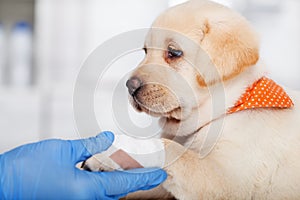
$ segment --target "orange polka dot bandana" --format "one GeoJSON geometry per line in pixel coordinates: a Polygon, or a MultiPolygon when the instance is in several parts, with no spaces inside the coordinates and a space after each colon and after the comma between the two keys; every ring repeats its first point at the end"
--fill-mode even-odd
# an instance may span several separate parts
{"type": "Polygon", "coordinates": [[[272,80],[266,77],[262,77],[262,78],[255,82],[252,86],[248,87],[246,91],[235,104],[235,105],[226,112],[229,114],[247,109],[262,108],[290,108],[294,105],[292,101],[282,87],[277,84],[272,80]]]}

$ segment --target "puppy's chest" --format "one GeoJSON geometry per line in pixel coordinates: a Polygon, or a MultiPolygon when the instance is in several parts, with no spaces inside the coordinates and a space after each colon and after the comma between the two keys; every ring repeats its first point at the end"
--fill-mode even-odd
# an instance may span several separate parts
{"type": "Polygon", "coordinates": [[[271,114],[267,111],[263,113],[259,110],[252,109],[254,110],[249,110],[232,114],[216,120],[207,125],[202,128],[196,133],[188,138],[187,137],[185,141],[181,141],[181,144],[185,147],[197,153],[201,156],[207,155],[217,149],[222,148],[227,145],[242,144],[246,140],[250,141],[255,140],[259,137],[261,138],[269,136],[271,131],[266,124],[269,124],[269,118],[271,114]]]}

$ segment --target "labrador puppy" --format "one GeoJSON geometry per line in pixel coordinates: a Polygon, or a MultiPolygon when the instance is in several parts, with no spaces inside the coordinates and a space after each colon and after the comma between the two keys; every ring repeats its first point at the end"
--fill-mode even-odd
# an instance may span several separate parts
{"type": "MultiPolygon", "coordinates": [[[[298,125],[300,121],[300,93],[284,88],[266,76],[265,66],[259,56],[259,41],[257,35],[245,18],[228,8],[207,0],[192,0],[186,3],[170,8],[159,16],[154,22],[146,38],[144,49],[146,54],[144,59],[132,74],[127,83],[131,103],[138,111],[142,111],[154,116],[159,116],[163,132],[161,139],[165,146],[165,161],[164,168],[169,174],[168,178],[161,187],[151,192],[136,193],[128,197],[138,199],[155,198],[160,199],[172,196],[178,199],[192,200],[203,199],[300,199],[300,129],[298,125]]],[[[99,163],[92,160],[86,162],[87,168],[98,169],[99,163]]]]}

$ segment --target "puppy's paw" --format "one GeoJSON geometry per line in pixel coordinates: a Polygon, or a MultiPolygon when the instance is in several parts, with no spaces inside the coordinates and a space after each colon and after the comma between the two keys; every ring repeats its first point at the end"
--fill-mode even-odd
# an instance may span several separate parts
{"type": "Polygon", "coordinates": [[[138,139],[126,136],[127,135],[115,135],[115,140],[112,146],[106,151],[100,154],[97,154],[92,157],[84,162],[82,166],[83,169],[91,171],[105,171],[122,170],[126,170],[134,168],[153,167],[163,167],[165,160],[164,142],[160,139],[138,139]]]}
{"type": "Polygon", "coordinates": [[[84,162],[83,161],[82,168],[89,171],[110,171],[119,170],[122,168],[108,156],[104,153],[102,154],[97,154],[93,156],[84,162]]]}

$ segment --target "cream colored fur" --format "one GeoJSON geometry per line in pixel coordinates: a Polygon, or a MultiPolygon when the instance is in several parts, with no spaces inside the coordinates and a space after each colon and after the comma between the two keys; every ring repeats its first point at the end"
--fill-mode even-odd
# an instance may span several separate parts
{"type": "MultiPolygon", "coordinates": [[[[145,83],[156,83],[162,93],[155,93],[156,99],[149,98],[154,90],[151,86],[142,88],[140,92],[140,97],[131,100],[136,108],[155,116],[160,116],[163,127],[163,134],[166,150],[166,162],[165,169],[169,175],[167,181],[163,183],[162,187],[176,198],[184,200],[211,199],[300,199],[300,130],[299,126],[300,118],[300,93],[286,88],[295,105],[292,109],[254,109],[226,115],[226,110],[235,104],[247,87],[266,74],[265,67],[259,56],[259,42],[253,29],[244,18],[235,12],[218,4],[203,0],[191,0],[191,1],[168,10],[156,19],[152,28],[161,28],[171,30],[177,33],[158,33],[153,30],[149,32],[145,44],[147,51],[146,57],[132,75],[139,78],[145,83]],[[185,59],[168,60],[164,56],[164,50],[158,49],[166,49],[170,41],[176,43],[183,51],[185,59]],[[211,151],[205,151],[203,145],[208,134],[217,134],[218,140],[213,142],[211,151]],[[190,88],[192,92],[181,88],[185,85],[181,80],[176,81],[173,73],[179,74],[190,88]],[[199,49],[186,43],[183,38],[188,38],[202,48],[199,49]],[[168,140],[175,137],[176,142],[168,140]],[[218,128],[214,129],[215,124],[218,128]]],[[[133,194],[128,197],[140,199],[154,197],[161,200],[166,194],[161,190],[162,194],[151,192],[133,194]]]]}

